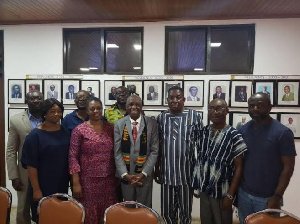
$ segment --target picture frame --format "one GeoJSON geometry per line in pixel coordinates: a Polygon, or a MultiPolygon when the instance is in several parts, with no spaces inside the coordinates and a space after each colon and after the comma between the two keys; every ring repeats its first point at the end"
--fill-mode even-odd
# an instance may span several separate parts
{"type": "Polygon", "coordinates": [[[152,105],[162,105],[162,95],[163,97],[162,90],[162,81],[144,81],[143,84],[143,103],[145,106],[152,105]],[[152,93],[149,91],[153,91],[152,93]]]}
{"type": "Polygon", "coordinates": [[[62,80],[62,88],[63,92],[62,94],[63,104],[67,105],[71,105],[75,104],[76,95],[77,93],[80,89],[80,81],[78,80],[62,80]]]}
{"type": "Polygon", "coordinates": [[[43,91],[44,99],[53,98],[54,98],[61,102],[62,100],[61,92],[62,92],[61,84],[61,80],[44,80],[44,87],[43,91]]]}
{"type": "Polygon", "coordinates": [[[277,106],[289,106],[294,107],[299,106],[299,80],[279,80],[281,81],[277,81],[277,106]]]}
{"type": "Polygon", "coordinates": [[[249,121],[253,120],[252,119],[249,114],[248,112],[240,111],[232,111],[234,112],[229,112],[229,124],[233,127],[238,130],[249,121]]]}
{"type": "Polygon", "coordinates": [[[185,82],[184,80],[184,85],[183,89],[184,89],[185,102],[185,106],[196,107],[196,106],[201,107],[203,107],[204,100],[204,80],[186,80],[185,82]]]}
{"type": "Polygon", "coordinates": [[[125,80],[124,85],[129,91],[129,95],[138,95],[142,100],[143,98],[143,82],[141,81],[126,81],[125,80]],[[135,88],[131,89],[132,86],[135,86],[135,88]]]}
{"type": "Polygon", "coordinates": [[[43,90],[43,81],[41,80],[27,80],[25,81],[26,85],[26,93],[30,92],[34,90],[40,91],[42,94],[43,90]]]}
{"type": "Polygon", "coordinates": [[[255,93],[260,92],[267,94],[271,101],[271,104],[274,105],[276,104],[275,99],[275,91],[274,93],[275,85],[275,81],[269,80],[255,80],[254,83],[253,88],[254,88],[253,92],[255,93]]]}
{"type": "Polygon", "coordinates": [[[158,116],[162,111],[163,110],[144,110],[145,115],[152,118],[152,119],[156,120],[158,116]]]}
{"type": "Polygon", "coordinates": [[[216,98],[220,98],[226,101],[228,106],[230,105],[230,82],[232,81],[228,80],[210,80],[209,83],[209,98],[208,103],[212,101],[212,100],[216,98]]]}
{"type": "Polygon", "coordinates": [[[13,107],[15,108],[8,108],[8,129],[7,131],[9,132],[10,125],[10,121],[11,117],[15,115],[25,111],[27,108],[17,108],[13,107]]]}
{"type": "Polygon", "coordinates": [[[91,96],[93,96],[99,98],[100,98],[100,94],[101,90],[100,85],[100,80],[81,80],[81,90],[85,90],[89,92],[91,96]]]}
{"type": "Polygon", "coordinates": [[[198,113],[200,113],[201,119],[204,127],[206,125],[205,121],[203,117],[203,113],[204,114],[202,110],[197,110],[198,113]]]}
{"type": "Polygon", "coordinates": [[[8,103],[11,104],[25,104],[26,93],[25,92],[25,80],[23,79],[9,79],[8,82],[8,103]]]}
{"type": "Polygon", "coordinates": [[[248,107],[248,98],[251,96],[252,92],[252,81],[244,80],[233,80],[235,81],[231,81],[231,85],[230,90],[231,88],[230,102],[230,106],[233,107],[248,107]]]}
{"type": "Polygon", "coordinates": [[[168,91],[172,86],[176,86],[175,85],[180,87],[183,88],[183,81],[163,81],[163,91],[164,95],[163,100],[163,105],[166,106],[168,105],[167,99],[168,97],[168,91]]]}
{"type": "Polygon", "coordinates": [[[296,139],[300,139],[300,113],[280,113],[280,122],[287,127],[293,132],[295,140],[296,139]]]}
{"type": "Polygon", "coordinates": [[[115,91],[119,86],[123,86],[122,83],[122,81],[116,80],[105,80],[104,85],[104,97],[105,105],[111,105],[115,103],[116,102],[115,97],[115,91]]]}

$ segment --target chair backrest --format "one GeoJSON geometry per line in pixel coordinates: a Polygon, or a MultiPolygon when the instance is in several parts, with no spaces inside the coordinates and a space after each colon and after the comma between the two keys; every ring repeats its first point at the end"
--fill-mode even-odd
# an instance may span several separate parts
{"type": "Polygon", "coordinates": [[[259,212],[251,214],[245,218],[245,224],[300,224],[300,218],[299,218],[296,216],[283,210],[275,209],[266,209],[259,212]],[[281,214],[279,213],[283,213],[285,215],[281,216],[277,216],[281,214]],[[276,216],[273,215],[276,214],[276,216]]]}
{"type": "Polygon", "coordinates": [[[10,220],[10,213],[11,209],[12,195],[10,191],[6,188],[2,187],[0,187],[0,224],[8,224],[10,220]]]}
{"type": "Polygon", "coordinates": [[[118,203],[107,208],[104,215],[104,223],[107,224],[141,224],[139,223],[148,224],[156,224],[160,223],[159,214],[158,216],[157,212],[152,209],[147,207],[147,206],[141,204],[133,201],[126,201],[124,202],[118,203]]]}
{"type": "Polygon", "coordinates": [[[39,202],[38,208],[39,224],[81,224],[84,222],[85,212],[83,206],[73,197],[66,194],[60,194],[58,193],[42,198],[39,202]]]}

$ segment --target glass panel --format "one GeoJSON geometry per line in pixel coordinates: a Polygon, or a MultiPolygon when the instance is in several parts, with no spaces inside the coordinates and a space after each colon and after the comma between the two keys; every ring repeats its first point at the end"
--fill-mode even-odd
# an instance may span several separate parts
{"type": "Polygon", "coordinates": [[[119,32],[107,31],[106,34],[106,72],[142,72],[142,32],[138,32],[131,31],[133,32],[125,31],[119,32]]]}
{"type": "Polygon", "coordinates": [[[168,36],[167,50],[168,54],[168,72],[172,73],[173,72],[188,72],[201,71],[205,71],[205,64],[206,34],[205,30],[198,29],[196,30],[189,30],[169,31],[168,36]]]}
{"type": "Polygon", "coordinates": [[[249,40],[249,30],[245,29],[236,30],[224,29],[213,29],[212,27],[211,34],[211,64],[210,71],[215,72],[250,72],[251,68],[250,67],[250,55],[249,51],[250,47],[249,40]],[[220,47],[218,45],[221,43],[220,47]]]}
{"type": "Polygon", "coordinates": [[[101,35],[100,31],[78,31],[76,32],[72,31],[67,34],[67,54],[66,63],[67,61],[66,72],[69,73],[80,73],[89,72],[87,73],[100,72],[101,70],[101,35]],[[90,70],[80,70],[80,68],[88,69],[90,70]]]}

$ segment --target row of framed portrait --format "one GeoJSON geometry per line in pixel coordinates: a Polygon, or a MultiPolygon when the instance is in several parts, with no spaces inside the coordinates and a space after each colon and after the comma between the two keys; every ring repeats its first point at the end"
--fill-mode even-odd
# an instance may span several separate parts
{"type": "MultiPolygon", "coordinates": [[[[262,92],[267,94],[270,99],[273,106],[288,106],[295,107],[299,106],[299,80],[258,80],[254,81],[248,80],[209,80],[208,102],[216,98],[221,98],[225,100],[230,107],[239,107],[243,108],[248,106],[247,101],[253,92],[262,92]]],[[[204,103],[204,80],[164,81],[157,80],[153,81],[130,81],[106,80],[104,83],[104,105],[111,105],[116,102],[115,95],[117,87],[124,86],[128,88],[131,95],[139,95],[143,100],[144,105],[148,105],[167,106],[167,92],[173,86],[181,86],[184,90],[184,94],[186,99],[185,106],[194,107],[203,107],[204,103]]],[[[78,90],[87,90],[92,95],[100,98],[100,80],[32,80],[10,79],[8,81],[9,89],[8,87],[9,104],[25,104],[25,94],[30,91],[36,89],[42,92],[45,98],[55,98],[66,104],[73,104],[78,90]]]]}
{"type": "MultiPolygon", "coordinates": [[[[282,123],[282,124],[291,129],[294,134],[295,139],[300,139],[300,113],[289,113],[285,112],[275,113],[271,112],[270,114],[272,118],[276,119],[282,123]]],[[[251,118],[247,112],[237,111],[233,111],[235,112],[229,112],[229,116],[226,117],[226,122],[231,125],[235,128],[238,129],[240,128],[249,121],[251,120],[251,118]]],[[[161,112],[161,110],[144,110],[145,115],[154,118],[152,119],[156,119],[157,117],[161,112]]],[[[26,108],[8,108],[8,119],[15,114],[23,112],[26,108]]],[[[74,109],[65,109],[64,112],[63,117],[72,112],[73,112],[74,109]]],[[[209,123],[209,119],[205,122],[203,119],[203,124],[205,125],[209,123]]],[[[201,114],[202,119],[203,117],[203,111],[199,111],[201,114]]]]}

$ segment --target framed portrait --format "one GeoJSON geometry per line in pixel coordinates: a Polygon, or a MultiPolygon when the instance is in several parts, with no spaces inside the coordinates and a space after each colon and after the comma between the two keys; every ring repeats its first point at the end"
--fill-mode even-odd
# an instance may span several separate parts
{"type": "Polygon", "coordinates": [[[274,81],[267,81],[263,80],[265,81],[254,81],[254,93],[261,92],[267,94],[270,100],[272,105],[275,105],[275,101],[274,86],[274,81]]]}
{"type": "Polygon", "coordinates": [[[294,138],[299,139],[300,139],[300,113],[280,113],[280,122],[287,127],[293,132],[294,136],[294,138]]]}
{"type": "Polygon", "coordinates": [[[104,83],[104,97],[105,105],[111,105],[115,103],[116,101],[115,97],[116,89],[117,88],[120,86],[122,86],[122,81],[110,80],[106,80],[104,83]]]}
{"type": "Polygon", "coordinates": [[[62,92],[63,99],[63,104],[70,105],[75,104],[74,100],[75,100],[77,92],[80,90],[80,81],[78,80],[63,80],[62,83],[63,94],[62,92]]]}
{"type": "Polygon", "coordinates": [[[297,80],[285,80],[287,81],[282,80],[277,82],[277,106],[298,106],[299,104],[299,81],[297,80]]]}
{"type": "Polygon", "coordinates": [[[231,101],[230,106],[233,107],[248,107],[247,99],[251,96],[252,92],[252,81],[238,80],[233,80],[235,81],[231,81],[231,94],[230,99],[231,97],[230,103],[231,101]]]}
{"type": "Polygon", "coordinates": [[[43,84],[42,80],[26,80],[26,93],[30,92],[34,90],[36,90],[42,92],[43,90],[43,84]]]}
{"type": "Polygon", "coordinates": [[[161,110],[144,110],[145,115],[152,118],[152,119],[156,120],[158,115],[161,113],[161,110]]]}
{"type": "Polygon", "coordinates": [[[44,92],[43,90],[44,99],[53,98],[58,99],[56,100],[61,101],[62,97],[61,96],[61,80],[44,80],[44,92]]]}
{"type": "Polygon", "coordinates": [[[229,115],[230,115],[229,118],[229,123],[230,125],[238,130],[249,121],[252,120],[252,119],[248,113],[249,112],[230,112],[229,115]]]}
{"type": "Polygon", "coordinates": [[[173,86],[178,86],[182,88],[183,87],[182,83],[184,82],[181,81],[163,81],[163,95],[164,93],[163,101],[163,105],[166,106],[168,105],[167,99],[168,97],[168,90],[173,86]]]}
{"type": "Polygon", "coordinates": [[[143,89],[142,81],[126,81],[125,80],[124,85],[129,91],[129,95],[136,95],[141,97],[141,99],[143,99],[142,94],[143,94],[143,90],[142,87],[143,89]]]}
{"type": "Polygon", "coordinates": [[[27,109],[25,108],[8,108],[8,130],[9,132],[10,124],[10,118],[15,115],[25,111],[27,109]]]}
{"type": "Polygon", "coordinates": [[[81,80],[81,90],[85,90],[89,92],[90,95],[95,97],[100,98],[100,81],[98,80],[81,80]]]}
{"type": "Polygon", "coordinates": [[[189,81],[184,81],[184,95],[186,99],[185,104],[185,106],[194,106],[203,107],[204,85],[204,80],[187,80],[189,81]]]}
{"type": "Polygon", "coordinates": [[[25,89],[25,80],[17,79],[9,79],[8,82],[8,103],[11,104],[24,104],[25,102],[25,94],[26,96],[25,89]]]}
{"type": "Polygon", "coordinates": [[[208,103],[214,99],[218,98],[222,99],[226,101],[229,107],[230,101],[229,103],[230,91],[230,80],[211,80],[209,83],[209,99],[208,103]]]}
{"type": "Polygon", "coordinates": [[[162,105],[162,82],[160,81],[144,81],[143,84],[144,93],[143,96],[143,102],[145,106],[150,105],[162,105]]]}

